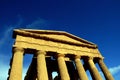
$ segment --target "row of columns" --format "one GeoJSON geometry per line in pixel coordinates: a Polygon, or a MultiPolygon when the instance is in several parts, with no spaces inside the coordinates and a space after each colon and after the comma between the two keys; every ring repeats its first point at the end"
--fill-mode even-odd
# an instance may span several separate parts
{"type": "MultiPolygon", "coordinates": [[[[16,47],[15,49],[14,47],[13,53],[14,51],[13,59],[11,67],[11,70],[9,80],[22,80],[22,69],[24,49],[22,48],[20,48],[16,47]]],[[[36,52],[37,58],[37,79],[40,80],[48,80],[48,74],[45,58],[46,52],[44,51],[38,51],[36,52]]],[[[61,80],[70,80],[69,74],[67,68],[64,58],[64,54],[58,54],[57,57],[58,66],[60,74],[61,80]]],[[[82,57],[78,56],[75,56],[74,61],[76,66],[76,70],[77,69],[80,80],[88,80],[88,78],[82,63],[80,59],[82,57]]],[[[89,57],[87,60],[89,66],[90,72],[91,72],[94,79],[95,80],[102,80],[102,79],[93,61],[93,58],[89,57]]],[[[99,59],[98,62],[99,65],[104,74],[106,79],[109,80],[114,80],[112,76],[108,70],[102,59],[99,59]]]]}

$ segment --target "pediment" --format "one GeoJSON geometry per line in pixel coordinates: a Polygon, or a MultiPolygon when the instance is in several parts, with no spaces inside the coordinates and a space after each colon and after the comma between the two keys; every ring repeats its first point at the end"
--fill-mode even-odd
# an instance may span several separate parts
{"type": "Polygon", "coordinates": [[[35,35],[38,36],[52,40],[57,40],[63,42],[70,43],[73,44],[71,43],[78,45],[76,44],[80,45],[79,44],[87,46],[87,45],[90,46],[96,47],[97,46],[93,43],[88,41],[76,36],[69,33],[63,31],[59,31],[45,30],[40,30],[26,29],[15,29],[14,32],[15,34],[16,32],[15,36],[18,34],[16,33],[20,33],[20,32],[25,34],[29,34],[33,35],[34,38],[35,35]]]}

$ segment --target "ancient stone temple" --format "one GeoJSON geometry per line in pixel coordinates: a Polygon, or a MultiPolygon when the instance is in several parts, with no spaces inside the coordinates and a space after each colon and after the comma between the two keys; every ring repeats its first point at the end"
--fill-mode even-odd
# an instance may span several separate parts
{"type": "Polygon", "coordinates": [[[86,72],[88,69],[90,73],[93,80],[102,80],[102,78],[95,64],[98,64],[106,79],[107,80],[114,80],[111,74],[107,68],[103,61],[104,58],[103,57],[99,51],[97,45],[93,43],[78,37],[66,32],[62,31],[42,30],[21,29],[15,29],[13,33],[13,38],[15,38],[15,42],[13,46],[13,55],[10,64],[9,76],[8,79],[11,80],[22,80],[23,59],[24,55],[25,54],[30,53],[28,54],[34,55],[25,77],[24,79],[26,80],[89,80],[86,72]],[[53,79],[52,72],[54,72],[54,71],[58,73],[58,76],[57,76],[53,79]]]}

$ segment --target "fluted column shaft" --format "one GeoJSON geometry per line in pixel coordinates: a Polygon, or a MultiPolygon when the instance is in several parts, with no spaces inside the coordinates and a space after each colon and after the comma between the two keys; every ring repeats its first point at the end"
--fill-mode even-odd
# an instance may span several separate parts
{"type": "Polygon", "coordinates": [[[46,64],[45,56],[46,52],[44,51],[37,51],[37,76],[38,80],[48,80],[48,76],[46,64]]]}
{"type": "Polygon", "coordinates": [[[58,54],[57,60],[58,62],[59,71],[60,71],[61,80],[70,80],[70,79],[67,68],[64,58],[64,55],[62,54],[58,54]]]}
{"type": "Polygon", "coordinates": [[[83,66],[81,60],[80,61],[80,56],[76,56],[75,58],[75,62],[78,73],[80,80],[88,80],[88,78],[83,66]]]}
{"type": "Polygon", "coordinates": [[[90,71],[92,75],[93,80],[102,80],[102,78],[99,73],[93,61],[93,58],[91,57],[88,58],[88,62],[90,70],[90,71]]]}
{"type": "Polygon", "coordinates": [[[107,80],[114,80],[114,79],[109,71],[103,61],[103,59],[99,59],[98,62],[99,65],[106,79],[107,80]]]}
{"type": "Polygon", "coordinates": [[[22,71],[23,61],[23,57],[24,49],[22,48],[17,47],[13,49],[13,61],[12,62],[10,75],[9,80],[22,80],[22,71]]]}

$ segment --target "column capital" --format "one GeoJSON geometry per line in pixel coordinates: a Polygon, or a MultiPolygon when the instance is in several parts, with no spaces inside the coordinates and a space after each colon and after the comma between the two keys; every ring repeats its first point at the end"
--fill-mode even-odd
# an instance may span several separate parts
{"type": "Polygon", "coordinates": [[[21,47],[13,47],[13,52],[14,52],[18,51],[23,53],[24,51],[25,50],[21,47]]]}
{"type": "Polygon", "coordinates": [[[94,58],[95,57],[89,56],[88,55],[88,60],[93,60],[94,58]]]}
{"type": "Polygon", "coordinates": [[[36,55],[42,54],[46,55],[46,51],[38,50],[36,51],[36,55]]]}
{"type": "Polygon", "coordinates": [[[104,58],[104,57],[100,58],[97,60],[102,60],[103,62],[104,58]]]}
{"type": "Polygon", "coordinates": [[[65,54],[59,54],[61,53],[57,54],[57,57],[65,57],[65,54]]]}
{"type": "Polygon", "coordinates": [[[78,59],[79,58],[80,60],[81,56],[79,55],[75,55],[75,57],[73,58],[78,59]]]}

